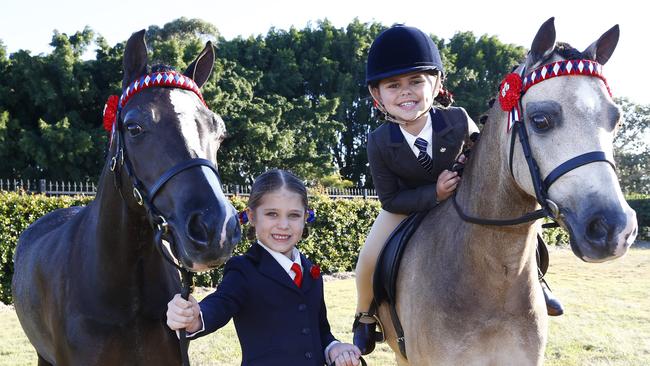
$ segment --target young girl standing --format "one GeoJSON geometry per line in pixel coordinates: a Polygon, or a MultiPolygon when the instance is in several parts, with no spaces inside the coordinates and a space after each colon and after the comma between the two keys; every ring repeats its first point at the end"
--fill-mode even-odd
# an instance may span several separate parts
{"type": "Polygon", "coordinates": [[[334,363],[338,366],[359,364],[360,350],[353,345],[337,342],[330,331],[323,295],[323,282],[319,269],[297,250],[296,245],[306,233],[305,223],[308,211],[307,192],[302,182],[291,173],[281,170],[270,170],[257,178],[253,184],[246,213],[258,239],[245,254],[231,258],[225,266],[223,279],[215,292],[209,295],[199,303],[191,296],[189,301],[183,300],[178,293],[168,304],[167,323],[172,330],[186,329],[189,338],[196,338],[210,333],[222,327],[233,317],[242,350],[242,365],[284,366],[289,365],[321,365],[334,363]]]}
{"type": "Polygon", "coordinates": [[[366,73],[366,83],[377,107],[387,121],[369,134],[367,148],[370,170],[382,207],[367,237],[356,266],[357,302],[357,312],[353,326],[354,342],[364,354],[371,353],[375,345],[375,319],[368,314],[373,299],[372,278],[378,256],[389,235],[408,214],[420,211],[428,211],[450,196],[459,184],[461,178],[457,173],[449,170],[456,160],[465,160],[461,154],[472,133],[478,132],[478,128],[463,108],[447,107],[452,102],[445,93],[441,94],[444,70],[438,49],[429,36],[416,28],[397,25],[382,32],[374,41],[369,51],[366,73]]]}

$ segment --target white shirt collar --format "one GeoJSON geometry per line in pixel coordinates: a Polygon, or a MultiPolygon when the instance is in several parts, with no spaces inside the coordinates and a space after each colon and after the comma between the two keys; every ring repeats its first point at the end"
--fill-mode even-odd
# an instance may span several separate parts
{"type": "MultiPolygon", "coordinates": [[[[415,136],[408,132],[400,125],[400,129],[408,145],[414,153],[416,157],[419,155],[419,149],[414,145],[415,141],[418,137],[424,139],[427,143],[427,153],[432,157],[432,122],[431,113],[427,113],[427,120],[425,125],[417,136],[415,136]]],[[[432,109],[434,112],[435,114],[435,109],[432,109]]]]}
{"type": "Polygon", "coordinates": [[[302,271],[303,269],[300,257],[300,253],[297,248],[293,247],[292,254],[293,260],[289,259],[288,257],[281,253],[273,250],[268,247],[258,240],[257,243],[269,253],[281,266],[290,276],[292,279],[295,277],[295,273],[291,269],[293,263],[297,263],[300,267],[302,271]]]}

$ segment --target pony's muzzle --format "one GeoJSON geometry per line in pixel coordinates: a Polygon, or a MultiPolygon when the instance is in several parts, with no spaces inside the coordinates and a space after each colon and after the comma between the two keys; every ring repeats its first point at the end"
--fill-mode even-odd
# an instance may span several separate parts
{"type": "Polygon", "coordinates": [[[241,232],[237,218],[236,211],[227,205],[217,214],[213,211],[197,211],[190,214],[187,218],[185,228],[186,235],[196,251],[229,251],[241,240],[241,232]]]}
{"type": "Polygon", "coordinates": [[[594,212],[586,217],[581,230],[572,230],[576,237],[574,238],[579,247],[583,260],[590,262],[599,262],[624,255],[636,238],[638,227],[636,220],[636,213],[629,207],[625,210],[602,210],[594,212]],[[580,246],[580,241],[584,244],[580,246]]]}

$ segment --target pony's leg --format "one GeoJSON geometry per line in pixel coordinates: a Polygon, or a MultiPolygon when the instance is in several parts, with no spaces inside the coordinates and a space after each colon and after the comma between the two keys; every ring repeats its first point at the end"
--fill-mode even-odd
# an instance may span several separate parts
{"type": "Polygon", "coordinates": [[[40,354],[37,353],[38,358],[38,362],[37,365],[40,366],[53,366],[53,365],[43,359],[40,354]]]}

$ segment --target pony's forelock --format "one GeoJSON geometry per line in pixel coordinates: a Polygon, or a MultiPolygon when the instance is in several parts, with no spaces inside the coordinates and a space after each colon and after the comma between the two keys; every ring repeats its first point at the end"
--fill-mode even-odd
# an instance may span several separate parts
{"type": "Polygon", "coordinates": [[[568,60],[590,59],[580,51],[570,45],[570,44],[562,42],[557,42],[554,51],[563,58],[568,60]]]}
{"type": "Polygon", "coordinates": [[[172,66],[164,64],[156,64],[149,67],[151,68],[150,73],[160,72],[164,72],[175,71],[177,70],[172,66]]]}

